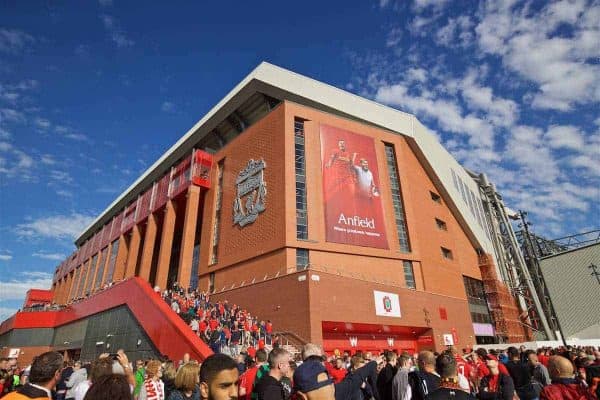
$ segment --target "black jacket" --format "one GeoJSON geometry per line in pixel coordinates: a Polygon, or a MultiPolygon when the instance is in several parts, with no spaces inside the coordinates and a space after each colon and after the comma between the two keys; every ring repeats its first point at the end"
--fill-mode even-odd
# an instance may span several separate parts
{"type": "Polygon", "coordinates": [[[461,400],[475,400],[476,398],[470,394],[458,389],[443,388],[439,388],[426,396],[425,400],[454,400],[452,399],[461,400]]]}
{"type": "Polygon", "coordinates": [[[254,391],[258,394],[258,400],[285,400],[286,394],[284,389],[280,382],[276,379],[269,375],[266,375],[260,379],[257,384],[254,391]]]}
{"type": "MultiPolygon", "coordinates": [[[[352,399],[357,392],[361,394],[361,386],[363,381],[370,379],[375,382],[377,379],[377,374],[376,370],[377,364],[375,361],[371,361],[364,366],[358,369],[352,374],[348,374],[342,381],[335,385],[335,400],[345,400],[352,399]]],[[[373,393],[377,400],[378,398],[378,393],[373,393]]]]}
{"type": "Polygon", "coordinates": [[[513,381],[511,377],[504,374],[500,374],[498,384],[498,390],[495,392],[489,392],[489,382],[492,377],[490,374],[482,378],[479,387],[478,399],[483,400],[513,400],[515,390],[513,381]]]}
{"type": "Polygon", "coordinates": [[[414,400],[423,400],[428,394],[433,392],[439,388],[441,380],[439,376],[435,374],[417,370],[409,373],[408,378],[409,384],[411,388],[412,398],[414,400]]]}
{"type": "Polygon", "coordinates": [[[386,366],[382,369],[378,375],[377,380],[377,387],[379,394],[381,400],[392,400],[392,383],[395,375],[397,371],[396,367],[391,366],[390,364],[386,364],[386,366]]]}

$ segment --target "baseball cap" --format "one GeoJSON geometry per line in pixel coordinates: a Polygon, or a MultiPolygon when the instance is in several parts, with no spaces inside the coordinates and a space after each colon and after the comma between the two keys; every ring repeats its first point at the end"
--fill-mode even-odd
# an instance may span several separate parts
{"type": "Polygon", "coordinates": [[[293,376],[294,388],[297,391],[305,393],[321,388],[328,385],[333,384],[333,381],[328,377],[327,372],[322,363],[314,360],[310,360],[301,364],[295,371],[293,376]],[[327,378],[323,380],[319,380],[319,374],[326,373],[327,378]]]}

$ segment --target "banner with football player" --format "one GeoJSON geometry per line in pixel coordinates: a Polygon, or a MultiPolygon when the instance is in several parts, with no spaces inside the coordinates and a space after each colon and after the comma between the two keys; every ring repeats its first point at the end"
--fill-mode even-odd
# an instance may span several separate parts
{"type": "Polygon", "coordinates": [[[320,129],[323,187],[326,230],[326,241],[331,242],[387,249],[388,245],[385,230],[379,185],[379,177],[374,142],[372,138],[345,130],[321,124],[320,129]]]}

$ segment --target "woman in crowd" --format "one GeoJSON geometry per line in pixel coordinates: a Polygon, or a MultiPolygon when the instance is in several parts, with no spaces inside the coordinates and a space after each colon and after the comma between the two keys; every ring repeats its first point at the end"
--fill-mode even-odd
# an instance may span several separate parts
{"type": "Polygon", "coordinates": [[[161,380],[162,373],[161,362],[157,360],[150,360],[146,367],[146,372],[147,378],[143,383],[137,400],[165,400],[164,388],[164,384],[161,380]]]}
{"type": "Polygon", "coordinates": [[[122,374],[111,374],[102,376],[96,380],[86,393],[84,400],[133,400],[132,389],[126,376],[122,374]]]}
{"type": "Polygon", "coordinates": [[[165,362],[164,367],[164,371],[162,375],[162,380],[164,384],[165,398],[168,399],[171,393],[175,388],[175,379],[177,371],[173,362],[169,360],[165,362]]]}
{"type": "Polygon", "coordinates": [[[182,366],[177,373],[174,382],[175,386],[175,390],[173,390],[167,400],[200,400],[199,386],[199,374],[200,368],[198,364],[193,361],[182,366]]]}

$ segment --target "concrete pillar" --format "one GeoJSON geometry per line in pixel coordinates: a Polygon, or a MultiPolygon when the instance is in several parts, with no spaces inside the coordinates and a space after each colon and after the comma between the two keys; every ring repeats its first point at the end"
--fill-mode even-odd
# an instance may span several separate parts
{"type": "Polygon", "coordinates": [[[139,226],[137,224],[133,226],[129,245],[129,249],[128,253],[125,273],[124,278],[126,279],[135,276],[136,266],[139,250],[141,239],[141,234],[139,226]]]}
{"type": "Polygon", "coordinates": [[[129,247],[126,239],[124,234],[119,237],[119,246],[117,255],[115,265],[112,281],[118,281],[123,279],[125,271],[127,258],[129,251],[129,247]]]}
{"type": "Polygon", "coordinates": [[[198,213],[198,209],[200,194],[200,187],[192,185],[188,188],[185,215],[178,271],[178,282],[185,288],[189,287],[191,274],[194,243],[195,237],[198,213]]]}
{"type": "Polygon", "coordinates": [[[143,280],[149,281],[152,261],[157,231],[157,223],[156,218],[154,214],[150,214],[147,220],[144,243],[142,254],[140,270],[139,275],[143,280]]]}
{"type": "Polygon", "coordinates": [[[176,217],[176,207],[173,201],[169,200],[165,206],[160,247],[157,271],[155,283],[162,290],[166,290],[171,255],[176,217]]]}

